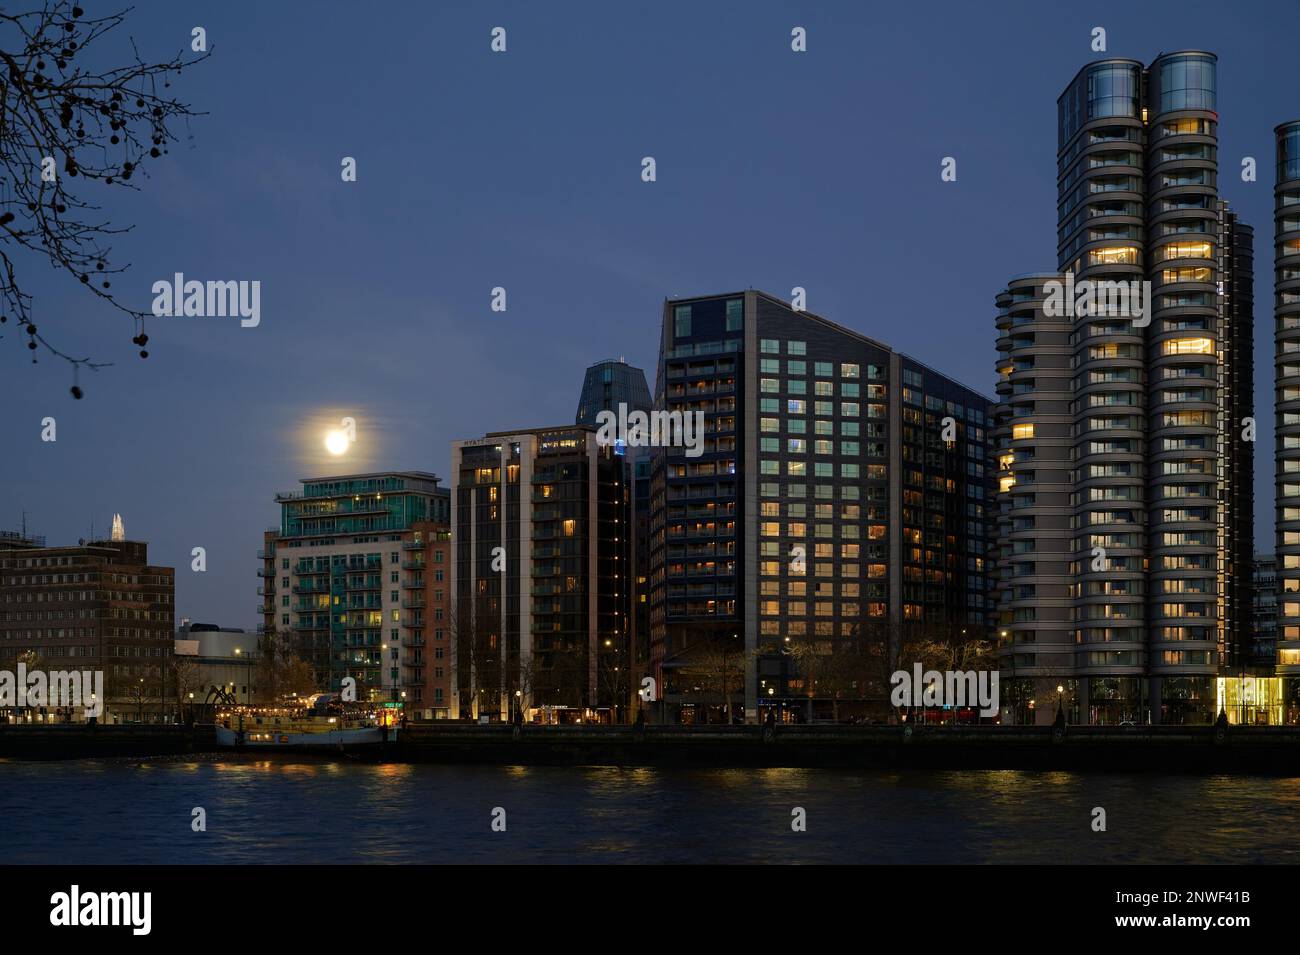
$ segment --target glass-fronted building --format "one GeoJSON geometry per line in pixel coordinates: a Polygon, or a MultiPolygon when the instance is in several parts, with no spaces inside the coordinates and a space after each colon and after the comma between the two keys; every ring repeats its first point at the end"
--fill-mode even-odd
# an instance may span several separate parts
{"type": "Polygon", "coordinates": [[[990,608],[986,561],[991,529],[992,476],[986,462],[992,401],[878,342],[759,291],[666,301],[655,393],[656,410],[702,414],[705,440],[696,457],[680,446],[654,447],[651,479],[649,617],[652,671],[663,691],[663,719],[692,722],[783,720],[841,717],[880,701],[881,683],[866,676],[906,629],[969,630],[971,639],[986,625],[990,608]]]}
{"type": "Polygon", "coordinates": [[[586,371],[574,423],[582,425],[597,425],[597,415],[604,409],[617,413],[620,405],[625,405],[629,411],[648,411],[652,405],[644,371],[629,364],[622,359],[615,360],[611,359],[592,364],[586,371]]]}

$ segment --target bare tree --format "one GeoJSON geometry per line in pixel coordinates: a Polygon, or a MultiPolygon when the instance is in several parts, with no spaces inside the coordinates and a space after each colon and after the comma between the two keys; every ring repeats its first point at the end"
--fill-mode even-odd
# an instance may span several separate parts
{"type": "Polygon", "coordinates": [[[131,228],[110,224],[95,204],[70,190],[71,181],[92,182],[97,186],[135,189],[149,162],[160,158],[176,140],[173,129],[177,121],[197,114],[167,93],[172,76],[208,56],[206,49],[193,56],[182,52],[163,60],[145,60],[134,45],[104,61],[109,35],[126,21],[128,11],[88,18],[76,3],[51,0],[25,13],[0,12],[0,159],[5,173],[0,187],[0,324],[13,317],[25,335],[35,363],[38,346],[73,365],[73,398],[83,397],[77,376],[80,366],[96,369],[105,365],[54,346],[33,318],[33,299],[20,285],[19,260],[24,253],[72,276],[102,303],[130,317],[142,358],[147,357],[146,313],[120,301],[110,279],[128,267],[114,262],[110,241],[131,228]]]}
{"type": "Polygon", "coordinates": [[[734,637],[723,637],[702,642],[688,651],[688,660],[682,670],[694,691],[702,694],[707,698],[717,696],[721,702],[725,722],[733,723],[732,695],[739,691],[743,697],[746,657],[743,643],[734,637]]]}
{"type": "Polygon", "coordinates": [[[137,709],[137,722],[143,722],[143,709],[148,696],[147,687],[144,678],[140,677],[126,683],[125,688],[128,699],[137,709]]]}
{"type": "Polygon", "coordinates": [[[533,704],[538,685],[540,670],[538,657],[531,653],[526,655],[514,653],[507,662],[505,678],[505,687],[508,697],[507,701],[518,715],[520,722],[525,722],[525,708],[533,704]]]}
{"type": "Polygon", "coordinates": [[[174,683],[178,708],[183,711],[187,704],[192,705],[188,698],[190,692],[198,688],[200,677],[199,667],[194,661],[183,657],[173,658],[171,665],[174,678],[174,683]]]}
{"type": "Polygon", "coordinates": [[[499,633],[499,616],[496,599],[488,595],[454,600],[448,624],[454,641],[458,675],[461,711],[467,707],[476,715],[484,710],[500,712],[501,694],[505,691],[502,654],[499,633]]]}
{"type": "Polygon", "coordinates": [[[271,629],[264,633],[259,643],[259,654],[254,674],[255,681],[254,688],[259,701],[272,704],[286,695],[310,695],[318,690],[314,669],[294,651],[290,642],[271,629]]]}
{"type": "Polygon", "coordinates": [[[815,639],[791,640],[783,651],[791,658],[802,681],[804,694],[807,701],[807,716],[811,721],[813,700],[818,699],[830,699],[832,706],[832,717],[838,722],[841,699],[857,696],[858,682],[854,678],[851,657],[855,650],[852,641],[815,639]]]}
{"type": "Polygon", "coordinates": [[[631,705],[631,682],[632,674],[628,653],[612,638],[610,647],[599,647],[597,656],[598,699],[602,705],[609,705],[611,709],[611,723],[620,723],[631,705]]]}
{"type": "MultiPolygon", "coordinates": [[[[41,668],[42,664],[42,659],[38,651],[34,649],[26,649],[16,655],[16,662],[25,666],[28,673],[41,668]]],[[[28,708],[25,693],[21,697],[24,701],[23,705],[14,707],[16,719],[20,718],[28,708]]]]}

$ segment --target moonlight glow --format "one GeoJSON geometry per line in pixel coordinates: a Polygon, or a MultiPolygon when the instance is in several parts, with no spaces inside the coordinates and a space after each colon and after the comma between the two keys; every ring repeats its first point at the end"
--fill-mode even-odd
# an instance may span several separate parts
{"type": "Polygon", "coordinates": [[[340,431],[335,430],[328,433],[325,438],[324,444],[329,453],[336,456],[341,455],[347,450],[349,443],[347,435],[340,431]]]}

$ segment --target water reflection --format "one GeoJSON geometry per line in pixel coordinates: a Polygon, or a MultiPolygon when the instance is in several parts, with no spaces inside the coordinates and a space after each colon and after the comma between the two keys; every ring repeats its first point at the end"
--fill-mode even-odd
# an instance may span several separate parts
{"type": "Polygon", "coordinates": [[[1017,771],[849,772],[805,769],[693,770],[639,768],[445,767],[258,756],[246,759],[42,763],[0,762],[0,812],[6,820],[7,857],[20,862],[46,862],[51,841],[76,846],[74,863],[585,862],[1173,863],[1300,862],[1300,851],[1285,837],[1300,821],[1300,779],[1131,775],[1017,771]],[[191,832],[191,808],[206,808],[208,832],[191,832]],[[1107,808],[1107,832],[1091,832],[1091,809],[1107,808]],[[807,831],[791,832],[791,810],[797,806],[806,812],[807,831]],[[507,831],[491,831],[492,808],[506,809],[507,831]]]}

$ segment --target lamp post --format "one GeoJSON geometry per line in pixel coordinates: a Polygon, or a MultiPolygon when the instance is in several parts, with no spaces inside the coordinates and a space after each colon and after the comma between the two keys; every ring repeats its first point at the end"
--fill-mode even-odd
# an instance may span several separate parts
{"type": "MultiPolygon", "coordinates": [[[[384,678],[384,669],[387,665],[385,658],[388,648],[388,644],[384,643],[381,646],[381,693],[382,693],[384,678]]],[[[397,702],[397,688],[396,679],[394,676],[394,680],[390,689],[390,701],[397,702]]]]}
{"type": "Polygon", "coordinates": [[[242,649],[237,647],[234,650],[237,659],[242,659],[246,668],[245,699],[246,703],[251,704],[251,668],[252,664],[251,657],[242,654],[242,649]]]}

